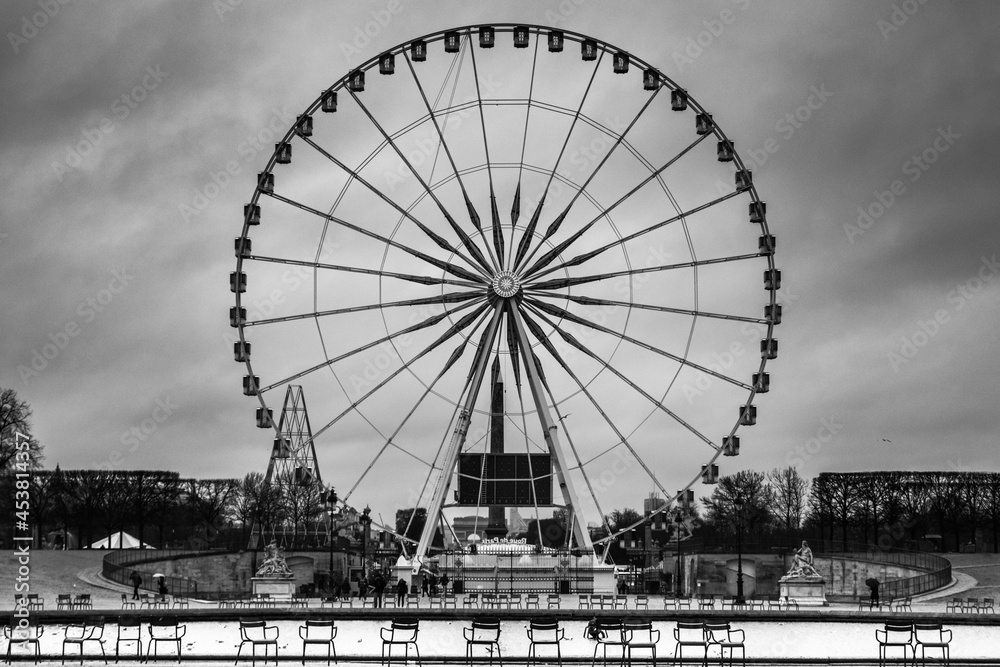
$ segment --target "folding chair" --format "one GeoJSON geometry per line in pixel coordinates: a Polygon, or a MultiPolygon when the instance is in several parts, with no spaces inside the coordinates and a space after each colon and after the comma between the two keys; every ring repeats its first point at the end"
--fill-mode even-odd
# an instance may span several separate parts
{"type": "Polygon", "coordinates": [[[463,636],[466,642],[466,659],[470,666],[473,664],[473,647],[478,646],[484,646],[489,655],[489,661],[492,666],[495,651],[498,662],[502,666],[502,658],[499,641],[500,631],[500,620],[495,618],[473,619],[471,627],[463,628],[463,636]]]}
{"type": "Polygon", "coordinates": [[[334,640],[337,634],[337,628],[332,620],[306,620],[299,630],[299,635],[303,642],[302,657],[302,664],[305,665],[306,649],[308,645],[325,646],[328,654],[327,659],[328,666],[332,653],[333,661],[337,662],[337,657],[334,640]]]}
{"type": "Polygon", "coordinates": [[[530,619],[527,631],[529,646],[527,661],[529,665],[537,661],[537,646],[555,646],[557,655],[557,663],[561,667],[561,650],[560,643],[565,637],[565,630],[560,628],[558,620],[544,620],[530,619]]]}
{"type": "Polygon", "coordinates": [[[391,665],[393,646],[404,645],[404,663],[408,661],[408,656],[410,645],[414,649],[418,665],[422,664],[417,644],[417,639],[419,628],[419,620],[393,619],[389,628],[380,628],[380,634],[382,641],[382,662],[391,665]]]}
{"type": "Polygon", "coordinates": [[[104,617],[99,617],[92,621],[86,621],[67,625],[64,631],[64,638],[62,644],[62,664],[65,663],[67,645],[75,645],[79,647],[80,664],[83,665],[85,643],[90,642],[97,642],[106,665],[107,663],[106,656],[103,645],[104,617]]]}
{"type": "Polygon", "coordinates": [[[133,616],[119,617],[117,623],[117,634],[115,648],[116,664],[119,659],[119,652],[121,644],[133,642],[136,644],[136,658],[140,663],[142,659],[141,642],[141,618],[133,616]]]}
{"type": "Polygon", "coordinates": [[[241,639],[236,660],[233,664],[238,664],[243,647],[247,644],[251,644],[252,656],[252,664],[255,665],[257,647],[262,646],[264,650],[264,660],[266,664],[269,648],[273,647],[275,665],[278,661],[277,657],[279,629],[273,625],[269,625],[263,620],[247,620],[241,619],[239,623],[240,639],[241,639]]]}

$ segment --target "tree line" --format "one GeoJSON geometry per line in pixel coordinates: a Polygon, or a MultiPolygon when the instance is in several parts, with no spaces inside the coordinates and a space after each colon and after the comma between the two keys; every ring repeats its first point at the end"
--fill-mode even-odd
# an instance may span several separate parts
{"type": "MultiPolygon", "coordinates": [[[[157,546],[199,547],[222,546],[246,548],[252,526],[281,526],[295,537],[317,532],[316,523],[327,516],[319,488],[297,488],[287,494],[279,494],[276,487],[264,484],[264,475],[258,472],[247,474],[244,478],[208,479],[181,478],[177,472],[133,470],[61,470],[58,466],[53,470],[33,470],[30,479],[30,523],[35,533],[35,548],[86,546],[121,532],[129,533],[145,544],[157,546]]],[[[14,511],[13,475],[0,475],[0,508],[11,517],[14,511]]],[[[11,545],[11,525],[6,525],[3,541],[11,545]]]]}

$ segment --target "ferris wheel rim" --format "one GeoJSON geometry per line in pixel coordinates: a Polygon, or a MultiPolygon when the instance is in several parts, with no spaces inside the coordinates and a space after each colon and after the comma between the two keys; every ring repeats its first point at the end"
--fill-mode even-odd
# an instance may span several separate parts
{"type": "MultiPolygon", "coordinates": [[[[396,53],[405,52],[405,49],[415,41],[419,40],[423,40],[429,43],[444,39],[445,33],[456,30],[465,35],[471,39],[472,31],[488,25],[500,32],[507,30],[512,30],[526,25],[527,24],[477,24],[453,29],[434,32],[419,38],[405,42],[389,50],[387,53],[396,53]]],[[[604,53],[610,53],[612,50],[616,52],[623,52],[622,50],[602,40],[598,40],[581,34],[563,30],[562,32],[567,40],[581,42],[584,40],[591,40],[596,42],[598,48],[604,53]]],[[[738,195],[744,192],[749,194],[750,202],[761,203],[757,193],[755,184],[751,183],[748,188],[741,192],[733,193],[738,195]]],[[[371,59],[359,67],[351,71],[366,71],[374,67],[378,64],[379,56],[371,59]]],[[[661,82],[672,90],[681,88],[676,83],[656,70],[661,82]]],[[[543,30],[548,31],[557,30],[543,26],[533,25],[527,25],[527,27],[540,38],[543,30]]],[[[711,135],[717,136],[720,140],[727,140],[721,128],[713,121],[711,135]]],[[[269,160],[264,173],[273,173],[276,163],[277,149],[269,160]]],[[[348,74],[327,90],[338,90],[342,89],[346,86],[350,74],[348,74]]],[[[649,67],[645,62],[637,58],[630,53],[625,52],[629,58],[629,62],[641,66],[649,67]]],[[[260,182],[254,192],[251,204],[256,204],[259,199],[263,194],[260,182]]],[[[734,155],[733,160],[736,164],[738,170],[743,170],[745,168],[739,154],[734,151],[734,155]]],[[[296,133],[296,127],[294,124],[286,134],[283,141],[287,142],[294,138],[296,133]]],[[[694,110],[699,110],[704,113],[704,108],[699,105],[691,96],[688,96],[688,102],[694,110]]],[[[306,113],[312,113],[318,108],[322,100],[322,94],[313,104],[308,107],[306,113]]],[[[767,320],[766,325],[767,329],[766,334],[766,339],[772,339],[774,323],[767,320]]],[[[245,219],[241,239],[249,239],[249,222],[245,219]]],[[[752,404],[757,392],[756,388],[750,388],[750,394],[745,404],[748,406],[752,404]]],[[[238,328],[240,342],[247,342],[245,334],[245,327],[242,323],[238,328]]],[[[693,336],[695,326],[699,318],[697,315],[692,318],[690,334],[688,340],[688,345],[690,345],[690,337],[693,336]]],[[[773,253],[764,257],[767,263],[769,269],[774,270],[774,264],[773,253]]],[[[722,453],[722,449],[716,446],[714,455],[709,462],[711,465],[722,453]]],[[[489,250],[489,246],[485,230],[476,235],[482,237],[484,246],[489,250]]],[[[238,255],[237,262],[237,272],[242,272],[244,257],[238,255]]],[[[247,357],[246,364],[248,372],[253,377],[253,371],[252,360],[247,357]]],[[[413,122],[417,124],[424,122],[429,118],[433,118],[436,112],[432,112],[423,118],[413,122]]],[[[263,398],[263,392],[257,394],[258,400],[263,408],[268,408],[263,398]]],[[[770,304],[773,308],[776,304],[776,299],[774,291],[770,292],[770,304]]],[[[732,437],[740,427],[739,419],[728,435],[732,437]]],[[[758,372],[763,373],[766,363],[766,359],[762,357],[758,372]]],[[[764,233],[768,233],[766,216],[761,223],[761,227],[764,233]]],[[[700,475],[696,474],[691,481],[684,489],[690,488],[698,479],[700,475]]],[[[241,297],[239,291],[236,294],[236,302],[237,308],[241,308],[241,297]]],[[[381,299],[381,286],[384,278],[379,277],[379,295],[381,299]]],[[[489,169],[492,163],[486,162],[481,168],[489,169]]],[[[620,338],[617,344],[616,351],[624,341],[620,338]]],[[[318,313],[313,313],[314,319],[316,319],[318,327],[318,313]]],[[[313,271],[315,275],[319,271],[319,267],[314,267],[313,271]]],[[[677,500],[680,494],[678,494],[671,499],[671,501],[677,500]]],[[[385,265],[385,255],[384,253],[381,266],[385,265]]],[[[526,106],[530,109],[532,106],[530,100],[526,106]]],[[[454,112],[451,110],[444,110],[444,114],[454,112]]],[[[613,536],[610,536],[600,541],[610,540],[613,536]]],[[[525,166],[523,160],[520,164],[520,169],[525,166]]],[[[511,247],[513,247],[514,239],[512,235],[511,242],[511,247]]],[[[440,286],[440,291],[444,290],[443,282],[440,286]]],[[[679,373],[683,365],[680,365],[677,372],[679,373]]],[[[322,245],[322,242],[317,250],[317,255],[322,245]]],[[[615,536],[619,534],[625,531],[615,532],[615,536]]],[[[386,246],[385,251],[387,253],[390,247],[386,246]]],[[[325,350],[324,345],[324,355],[329,357],[325,350]]],[[[314,301],[317,294],[314,289],[314,301]]],[[[762,320],[757,321],[763,324],[766,322],[762,320]]],[[[325,224],[329,224],[331,220],[327,220],[325,224]]],[[[628,258],[626,251],[625,256],[627,262],[628,258]]],[[[693,268],[697,272],[697,265],[693,268]]],[[[472,331],[468,337],[472,338],[472,331]]],[[[694,288],[697,296],[697,287],[694,288]]],[[[669,392],[669,387],[664,395],[669,392]]],[[[251,323],[245,326],[252,326],[251,323]]],[[[627,146],[631,150],[632,146],[627,146]]],[[[497,164],[495,166],[499,167],[501,165],[497,164]]],[[[627,330],[627,326],[622,330],[627,330]]],[[[352,183],[349,181],[348,186],[352,183]]],[[[624,251],[624,244],[622,248],[624,251]]],[[[331,365],[330,369],[333,370],[331,365]]],[[[322,333],[320,335],[322,339],[322,333]]]]}

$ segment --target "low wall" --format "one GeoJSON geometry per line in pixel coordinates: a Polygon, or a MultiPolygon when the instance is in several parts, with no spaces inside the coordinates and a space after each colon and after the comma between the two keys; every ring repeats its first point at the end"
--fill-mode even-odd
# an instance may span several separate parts
{"type": "MultiPolygon", "coordinates": [[[[816,556],[814,565],[825,580],[825,593],[829,595],[854,597],[868,594],[869,590],[865,583],[867,578],[876,578],[882,585],[895,581],[926,575],[928,570],[897,564],[875,562],[846,555],[816,556]]],[[[734,596],[736,591],[737,554],[699,554],[694,557],[695,594],[734,596]]],[[[767,596],[779,594],[778,580],[787,573],[789,567],[784,556],[768,554],[746,554],[742,556],[745,595],[767,596]]]]}
{"type": "MultiPolygon", "coordinates": [[[[156,560],[146,560],[132,566],[150,580],[154,571],[168,576],[168,581],[189,581],[195,584],[193,595],[213,596],[222,595],[246,595],[250,593],[255,561],[253,552],[242,552],[178,555],[156,560]]],[[[315,572],[319,570],[327,571],[330,563],[330,555],[313,552],[291,552],[285,554],[286,562],[294,576],[292,581],[298,591],[300,585],[316,583],[315,572]]],[[[333,553],[334,572],[338,573],[338,581],[347,573],[347,561],[344,553],[333,553]]],[[[258,554],[255,564],[259,566],[262,555],[258,554]]]]}

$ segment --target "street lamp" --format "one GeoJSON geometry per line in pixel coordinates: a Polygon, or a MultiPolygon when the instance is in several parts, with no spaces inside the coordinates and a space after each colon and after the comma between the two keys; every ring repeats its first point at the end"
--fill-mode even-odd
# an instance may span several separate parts
{"type": "Polygon", "coordinates": [[[363,534],[362,567],[362,576],[367,578],[366,565],[367,556],[366,556],[370,527],[372,520],[370,516],[371,509],[366,505],[359,520],[363,528],[363,534]]]}
{"type": "Polygon", "coordinates": [[[677,560],[678,564],[677,569],[677,598],[683,597],[682,581],[683,577],[683,564],[681,556],[681,528],[683,524],[683,516],[679,508],[673,517],[676,525],[675,536],[677,543],[677,560]]]}
{"type": "Polygon", "coordinates": [[[735,604],[740,606],[745,605],[743,583],[744,585],[742,565],[742,512],[744,501],[741,495],[737,495],[733,501],[736,512],[737,528],[737,546],[738,556],[737,579],[737,590],[735,604]]]}
{"type": "Polygon", "coordinates": [[[324,497],[324,501],[329,505],[329,527],[328,532],[329,554],[329,589],[332,595],[334,584],[334,573],[333,562],[334,540],[334,516],[338,497],[334,487],[330,485],[328,494],[324,497]]]}

